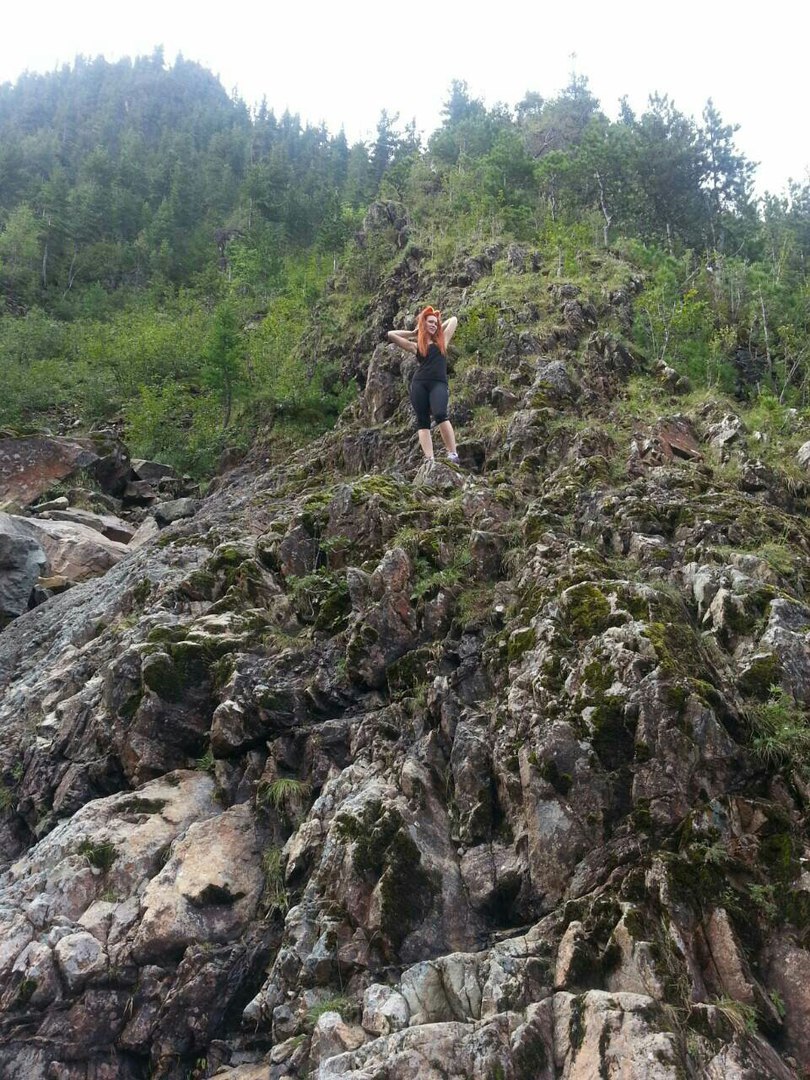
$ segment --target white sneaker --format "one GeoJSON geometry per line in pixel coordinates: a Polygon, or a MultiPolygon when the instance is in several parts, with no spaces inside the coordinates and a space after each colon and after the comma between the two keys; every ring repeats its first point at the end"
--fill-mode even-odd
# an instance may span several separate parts
{"type": "Polygon", "coordinates": [[[458,453],[448,453],[448,461],[453,464],[458,465],[459,463],[459,457],[458,453]]]}

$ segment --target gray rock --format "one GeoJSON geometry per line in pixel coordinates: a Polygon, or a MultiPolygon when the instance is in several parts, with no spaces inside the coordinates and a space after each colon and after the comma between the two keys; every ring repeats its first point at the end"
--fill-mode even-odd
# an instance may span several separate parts
{"type": "Polygon", "coordinates": [[[722,449],[731,443],[738,442],[743,438],[747,431],[746,427],[742,419],[734,414],[728,414],[720,421],[706,428],[706,440],[712,445],[722,449]]]}
{"type": "MultiPolygon", "coordinates": [[[[565,404],[575,401],[579,395],[579,389],[572,379],[564,363],[556,361],[544,361],[538,364],[533,385],[528,392],[527,400],[533,408],[543,408],[547,407],[562,408],[565,404]]],[[[576,301],[572,302],[578,306],[576,301]]]]}
{"type": "Polygon", "coordinates": [[[141,547],[159,535],[160,527],[153,516],[147,516],[140,525],[133,535],[128,545],[132,551],[141,547]]]}
{"type": "Polygon", "coordinates": [[[810,952],[792,941],[786,933],[780,933],[766,948],[766,983],[785,1005],[785,1034],[788,1046],[802,1069],[810,1069],[810,952]]]}
{"type": "Polygon", "coordinates": [[[384,1035],[406,1028],[411,1017],[407,999],[400,993],[387,985],[375,983],[368,987],[364,993],[362,1023],[363,1028],[373,1035],[384,1035]]]}
{"type": "Polygon", "coordinates": [[[781,666],[781,684],[798,701],[810,705],[810,609],[797,602],[781,598],[771,601],[767,626],[759,642],[760,648],[773,652],[779,659],[781,666]]]}
{"type": "Polygon", "coordinates": [[[46,555],[49,574],[59,576],[70,582],[80,582],[103,574],[123,559],[128,553],[127,545],[109,539],[96,529],[73,521],[52,521],[42,518],[30,519],[18,518],[14,520],[18,529],[26,534],[39,544],[46,555]]]}
{"type": "Polygon", "coordinates": [[[62,521],[69,521],[84,525],[100,533],[108,539],[125,544],[129,544],[136,531],[134,527],[116,516],[107,514],[101,515],[89,511],[76,508],[70,509],[55,508],[46,510],[42,506],[35,508],[41,517],[49,520],[62,521]]]}
{"type": "Polygon", "coordinates": [[[132,506],[146,506],[155,502],[159,498],[155,489],[148,481],[131,481],[126,484],[122,493],[123,502],[127,505],[132,506]]]}
{"type": "Polygon", "coordinates": [[[357,1050],[367,1039],[361,1026],[346,1024],[339,1012],[329,1011],[319,1017],[314,1030],[311,1046],[311,1055],[313,1062],[317,1063],[347,1051],[357,1050]]]}
{"type": "Polygon", "coordinates": [[[47,564],[47,557],[41,544],[26,530],[18,526],[18,519],[10,515],[0,512],[0,623],[6,618],[14,618],[28,609],[32,591],[47,564]]]}
{"type": "Polygon", "coordinates": [[[133,458],[130,463],[133,472],[138,480],[150,482],[156,482],[165,478],[177,478],[178,474],[174,468],[168,465],[144,459],[137,459],[133,458]]]}
{"type": "Polygon", "coordinates": [[[107,959],[99,942],[89,932],[81,932],[63,937],[56,943],[54,954],[62,976],[70,990],[74,992],[95,976],[103,974],[107,965],[107,959]]]}
{"type": "Polygon", "coordinates": [[[31,507],[30,512],[34,514],[40,514],[48,511],[61,510],[67,510],[70,504],[68,498],[64,496],[59,497],[43,502],[31,507]]]}
{"type": "Polygon", "coordinates": [[[347,649],[348,669],[352,677],[362,681],[372,688],[380,688],[386,684],[388,666],[416,645],[417,628],[415,614],[411,605],[410,594],[412,566],[407,553],[401,548],[395,548],[387,552],[372,574],[367,576],[364,583],[365,589],[360,589],[360,578],[355,574],[349,585],[354,612],[347,649]]]}
{"type": "Polygon", "coordinates": [[[197,511],[199,504],[196,499],[188,498],[182,498],[160,503],[152,509],[152,513],[159,526],[163,527],[181,519],[193,517],[197,511]]]}

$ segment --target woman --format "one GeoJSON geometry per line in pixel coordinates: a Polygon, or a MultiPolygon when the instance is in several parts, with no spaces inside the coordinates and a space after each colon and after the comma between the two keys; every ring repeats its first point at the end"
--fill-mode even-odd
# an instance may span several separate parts
{"type": "Polygon", "coordinates": [[[429,305],[418,314],[417,329],[409,331],[388,331],[388,339],[404,350],[416,355],[417,367],[410,385],[410,398],[416,417],[420,447],[427,461],[434,462],[434,452],[430,426],[431,414],[435,420],[450,462],[457,464],[459,459],[456,449],[455,435],[447,414],[449,396],[446,354],[447,348],[459,323],[454,315],[442,324],[440,312],[429,305]]]}

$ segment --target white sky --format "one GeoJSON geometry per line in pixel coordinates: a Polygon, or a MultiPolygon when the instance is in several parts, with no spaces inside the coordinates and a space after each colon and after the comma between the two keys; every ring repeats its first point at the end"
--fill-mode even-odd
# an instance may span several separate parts
{"type": "Polygon", "coordinates": [[[24,71],[47,72],[80,54],[115,59],[149,53],[162,43],[168,63],[180,53],[217,73],[228,91],[236,89],[250,106],[265,96],[278,114],[287,106],[305,121],[324,121],[334,134],[343,125],[350,141],[371,136],[382,108],[428,133],[437,126],[452,78],[466,79],[474,96],[514,106],[529,89],[551,97],[566,84],[573,66],[586,77],[608,116],[616,117],[619,97],[626,94],[637,111],[644,108],[649,92],[668,93],[680,110],[697,117],[710,96],[726,122],[740,124],[736,143],[749,159],[759,162],[757,189],[782,192],[789,178],[808,180],[810,153],[806,132],[808,31],[810,24],[797,0],[773,0],[759,9],[728,0],[683,0],[673,5],[637,0],[578,0],[574,3],[489,0],[486,20],[469,0],[419,0],[388,6],[385,0],[351,0],[343,4],[313,0],[280,5],[239,0],[207,10],[204,0],[148,0],[112,6],[108,0],[40,0],[29,13],[5,22],[0,43],[0,82],[13,81],[24,71]]]}

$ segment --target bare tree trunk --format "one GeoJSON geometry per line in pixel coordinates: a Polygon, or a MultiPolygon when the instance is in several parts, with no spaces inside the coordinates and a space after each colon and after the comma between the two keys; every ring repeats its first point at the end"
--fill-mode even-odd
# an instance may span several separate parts
{"type": "Polygon", "coordinates": [[[223,423],[223,430],[229,427],[231,416],[233,391],[230,378],[226,374],[225,379],[225,413],[223,423]]]}
{"type": "Polygon", "coordinates": [[[605,221],[603,228],[603,242],[606,250],[609,246],[609,231],[612,220],[612,216],[608,211],[606,204],[603,182],[598,169],[595,174],[599,190],[600,204],[605,221]]]}
{"type": "Polygon", "coordinates": [[[760,287],[759,292],[759,296],[766,352],[766,357],[769,375],[773,378],[773,369],[772,360],[769,343],[769,338],[766,313],[762,291],[760,287]]]}
{"type": "Polygon", "coordinates": [[[75,279],[76,274],[74,270],[77,254],[77,246],[74,241],[73,255],[68,272],[68,280],[67,285],[63,293],[62,299],[65,298],[70,290],[75,279]]]}

